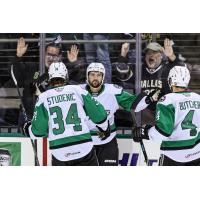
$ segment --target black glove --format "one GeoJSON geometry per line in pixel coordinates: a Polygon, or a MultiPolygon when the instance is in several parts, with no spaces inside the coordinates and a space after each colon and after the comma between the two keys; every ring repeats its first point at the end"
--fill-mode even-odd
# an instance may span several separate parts
{"type": "Polygon", "coordinates": [[[28,137],[31,136],[29,134],[29,130],[28,129],[31,124],[31,121],[26,121],[23,126],[22,131],[23,129],[23,134],[28,137]]]}
{"type": "Polygon", "coordinates": [[[143,140],[141,139],[145,139],[149,140],[148,132],[149,130],[152,126],[153,125],[147,125],[144,127],[135,127],[133,130],[133,138],[134,142],[139,142],[143,140]]]}
{"type": "Polygon", "coordinates": [[[157,89],[153,90],[153,91],[149,93],[149,96],[148,94],[145,100],[146,104],[150,104],[158,101],[160,97],[161,90],[160,89],[157,89]]]}
{"type": "Polygon", "coordinates": [[[105,131],[100,127],[96,125],[97,129],[98,127],[99,132],[98,133],[100,139],[101,137],[101,140],[105,140],[106,139],[110,136],[110,131],[111,133],[110,128],[110,124],[108,120],[108,125],[106,130],[105,131]]]}

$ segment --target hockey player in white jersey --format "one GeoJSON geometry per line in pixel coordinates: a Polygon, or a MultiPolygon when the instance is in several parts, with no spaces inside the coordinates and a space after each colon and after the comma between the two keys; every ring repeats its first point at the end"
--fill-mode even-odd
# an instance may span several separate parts
{"type": "Polygon", "coordinates": [[[91,63],[87,68],[86,75],[87,79],[86,82],[88,83],[81,86],[88,91],[96,100],[102,104],[107,112],[109,123],[110,121],[111,132],[110,136],[106,138],[99,138],[99,132],[96,128],[94,123],[92,121],[88,121],[91,130],[92,138],[94,143],[97,156],[98,160],[100,166],[118,166],[118,156],[119,152],[116,137],[116,127],[114,121],[114,114],[119,107],[121,107],[129,111],[132,109],[137,112],[147,107],[153,101],[157,100],[159,90],[154,92],[150,94],[148,97],[143,93],[139,95],[133,95],[127,92],[123,91],[123,88],[113,84],[103,84],[104,79],[105,75],[105,69],[102,63],[91,63]]]}
{"type": "Polygon", "coordinates": [[[161,155],[159,165],[163,165],[166,166],[170,165],[177,166],[181,166],[200,165],[200,95],[193,92],[188,91],[187,89],[190,79],[190,73],[186,66],[175,66],[170,70],[168,78],[169,85],[172,91],[173,92],[162,97],[159,101],[157,105],[156,112],[156,125],[152,127],[148,125],[145,126],[145,128],[138,128],[138,130],[134,132],[134,141],[140,141],[141,139],[160,140],[162,141],[160,149],[161,149],[161,155]]]}
{"type": "Polygon", "coordinates": [[[49,141],[49,147],[52,154],[52,165],[64,166],[73,165],[87,165],[94,166],[98,164],[93,145],[90,132],[86,122],[88,117],[95,123],[97,124],[97,129],[104,134],[101,134],[102,138],[109,134],[110,130],[107,119],[107,114],[102,105],[92,98],[90,94],[79,86],[73,85],[66,85],[66,80],[68,75],[66,67],[62,62],[50,64],[49,73],[50,85],[52,88],[39,95],[39,97],[35,106],[34,114],[31,125],[27,122],[24,127],[24,131],[30,135],[33,139],[36,137],[47,137],[49,141]]]}

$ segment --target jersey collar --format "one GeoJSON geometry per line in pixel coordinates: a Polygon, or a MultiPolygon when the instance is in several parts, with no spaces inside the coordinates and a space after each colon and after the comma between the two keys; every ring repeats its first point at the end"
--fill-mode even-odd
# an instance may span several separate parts
{"type": "Polygon", "coordinates": [[[191,93],[191,91],[181,91],[177,92],[173,92],[176,93],[181,93],[179,94],[184,93],[191,93]]]}
{"type": "Polygon", "coordinates": [[[153,74],[157,72],[162,66],[162,63],[161,65],[156,68],[157,69],[152,69],[146,68],[147,72],[151,74],[153,74]]]}
{"type": "Polygon", "coordinates": [[[104,91],[105,87],[105,85],[102,85],[100,90],[97,92],[92,92],[89,85],[86,85],[86,89],[94,98],[94,96],[98,96],[104,91]]]}

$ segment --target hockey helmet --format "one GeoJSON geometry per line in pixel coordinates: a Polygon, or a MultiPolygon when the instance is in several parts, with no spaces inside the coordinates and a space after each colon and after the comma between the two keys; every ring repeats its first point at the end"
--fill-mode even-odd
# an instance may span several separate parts
{"type": "Polygon", "coordinates": [[[105,69],[102,63],[92,62],[94,63],[92,63],[87,67],[86,74],[86,79],[88,80],[86,80],[89,85],[88,77],[89,73],[90,72],[95,71],[96,72],[100,72],[104,75],[101,76],[103,77],[102,80],[101,86],[102,85],[105,77],[105,69]]]}
{"type": "Polygon", "coordinates": [[[65,80],[68,79],[68,71],[64,63],[60,62],[55,62],[50,65],[48,73],[49,73],[49,78],[50,80],[54,78],[61,78],[65,80]]]}
{"type": "Polygon", "coordinates": [[[190,73],[186,65],[184,66],[174,66],[170,71],[168,77],[168,82],[170,87],[173,86],[183,87],[187,88],[190,80],[190,73]]]}

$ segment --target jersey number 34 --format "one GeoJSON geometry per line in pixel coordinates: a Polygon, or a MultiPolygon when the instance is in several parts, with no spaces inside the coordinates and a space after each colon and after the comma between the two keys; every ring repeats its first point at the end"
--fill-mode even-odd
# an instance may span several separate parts
{"type": "Polygon", "coordinates": [[[52,116],[55,112],[57,117],[53,118],[54,124],[58,124],[58,128],[53,128],[53,134],[57,135],[59,134],[63,134],[65,130],[65,128],[64,124],[66,121],[66,124],[74,124],[73,128],[75,132],[76,131],[82,131],[81,120],[78,115],[77,109],[77,105],[76,103],[72,103],[68,111],[67,117],[66,118],[64,122],[63,118],[62,110],[61,108],[57,106],[53,107],[50,108],[50,113],[52,116]]]}

